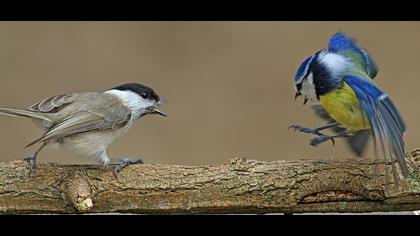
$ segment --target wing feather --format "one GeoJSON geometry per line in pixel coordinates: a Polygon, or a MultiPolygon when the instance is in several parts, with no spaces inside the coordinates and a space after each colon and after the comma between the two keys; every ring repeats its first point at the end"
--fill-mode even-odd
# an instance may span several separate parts
{"type": "Polygon", "coordinates": [[[372,58],[367,52],[367,51],[362,48],[358,45],[356,43],[354,39],[350,38],[342,32],[337,32],[330,38],[328,46],[328,50],[346,57],[354,64],[358,66],[366,72],[369,77],[373,79],[377,75],[378,71],[377,65],[372,58]]]}
{"type": "Polygon", "coordinates": [[[63,107],[63,105],[69,104],[73,102],[74,98],[73,94],[63,94],[61,95],[53,96],[45,99],[29,107],[28,110],[36,112],[48,113],[49,112],[54,112],[58,111],[58,109],[63,107]]]}
{"type": "Polygon", "coordinates": [[[96,130],[103,130],[119,128],[125,126],[129,121],[131,117],[131,112],[126,108],[121,105],[119,108],[118,112],[97,109],[95,110],[83,110],[69,115],[49,129],[46,133],[26,146],[28,147],[37,143],[52,139],[60,138],[84,132],[96,130]]]}
{"type": "Polygon", "coordinates": [[[406,126],[400,114],[393,103],[387,95],[383,92],[372,82],[356,76],[349,76],[345,78],[345,80],[349,86],[353,89],[357,96],[362,110],[369,119],[373,130],[374,136],[380,143],[385,156],[388,154],[392,161],[396,158],[400,166],[402,172],[405,177],[408,175],[408,169],[404,157],[405,152],[404,147],[403,133],[405,132],[406,126]]]}

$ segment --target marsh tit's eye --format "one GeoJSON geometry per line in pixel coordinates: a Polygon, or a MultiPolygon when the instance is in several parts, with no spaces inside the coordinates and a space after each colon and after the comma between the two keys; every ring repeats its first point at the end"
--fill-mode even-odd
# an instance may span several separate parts
{"type": "Polygon", "coordinates": [[[148,94],[144,92],[140,93],[140,95],[143,99],[147,99],[148,98],[148,94]]]}

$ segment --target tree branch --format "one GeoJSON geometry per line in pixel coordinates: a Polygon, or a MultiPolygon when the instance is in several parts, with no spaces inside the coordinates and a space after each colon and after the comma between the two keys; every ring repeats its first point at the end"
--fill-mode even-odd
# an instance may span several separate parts
{"type": "Polygon", "coordinates": [[[407,155],[410,160],[412,172],[407,180],[402,180],[398,186],[388,182],[393,180],[390,166],[379,160],[356,159],[348,160],[306,160],[265,162],[238,158],[220,165],[190,167],[186,166],[147,164],[130,166],[115,176],[111,169],[104,170],[92,165],[79,165],[39,164],[33,176],[28,176],[28,164],[22,161],[14,161],[0,164],[0,212],[9,214],[34,213],[70,213],[99,212],[105,213],[116,212],[145,213],[289,213],[316,212],[362,212],[420,210],[420,175],[418,171],[419,161],[412,155],[407,155]]]}

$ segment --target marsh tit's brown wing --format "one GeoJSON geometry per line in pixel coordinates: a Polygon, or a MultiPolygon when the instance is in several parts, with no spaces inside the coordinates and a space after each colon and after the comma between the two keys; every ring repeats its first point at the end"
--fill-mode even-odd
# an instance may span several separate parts
{"type": "Polygon", "coordinates": [[[66,105],[72,103],[75,98],[73,94],[64,94],[50,97],[39,102],[26,109],[6,107],[0,107],[0,113],[17,117],[22,117],[31,118],[43,122],[41,126],[51,127],[54,123],[54,115],[50,116],[50,115],[55,113],[66,105]]]}
{"type": "Polygon", "coordinates": [[[120,128],[126,125],[131,120],[131,114],[130,110],[118,102],[114,102],[107,105],[94,108],[90,108],[72,113],[65,117],[59,122],[58,122],[47,131],[44,135],[27,145],[27,147],[37,143],[52,139],[60,138],[88,131],[114,129],[120,128]]]}
{"type": "Polygon", "coordinates": [[[78,93],[71,93],[54,96],[45,99],[33,105],[27,109],[30,112],[41,115],[47,117],[53,123],[47,128],[50,128],[63,120],[70,115],[76,113],[80,111],[87,111],[95,109],[98,107],[105,107],[119,102],[113,97],[108,95],[101,92],[82,92],[78,93]],[[96,101],[93,104],[92,101],[96,101]]]}
{"type": "Polygon", "coordinates": [[[29,111],[45,113],[54,112],[63,107],[63,105],[69,104],[73,102],[75,98],[76,97],[72,94],[61,94],[63,95],[58,95],[47,98],[33,105],[28,108],[29,111]]]}

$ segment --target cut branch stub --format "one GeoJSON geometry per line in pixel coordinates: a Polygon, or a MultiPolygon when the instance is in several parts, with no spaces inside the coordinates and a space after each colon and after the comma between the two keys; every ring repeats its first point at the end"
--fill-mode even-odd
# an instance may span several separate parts
{"type": "Polygon", "coordinates": [[[80,176],[71,176],[66,182],[63,189],[63,192],[66,193],[65,195],[67,198],[79,212],[86,212],[90,210],[93,206],[92,197],[92,191],[90,185],[86,179],[80,176]]]}

